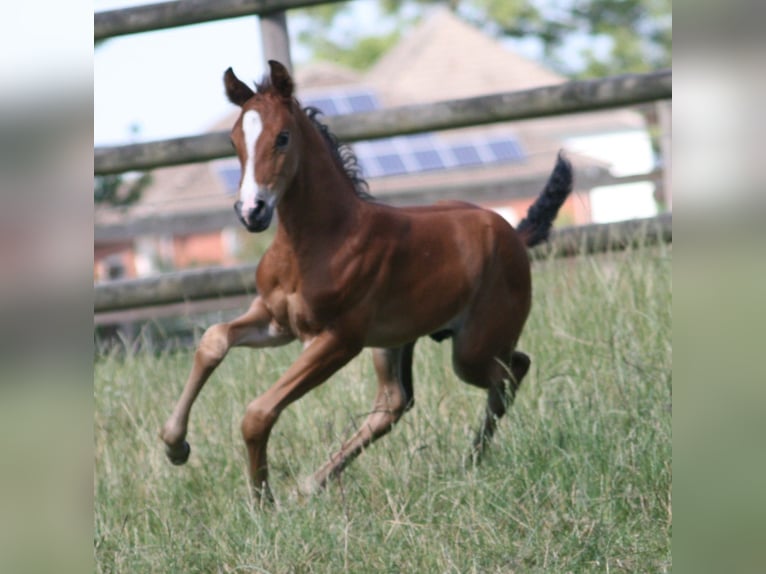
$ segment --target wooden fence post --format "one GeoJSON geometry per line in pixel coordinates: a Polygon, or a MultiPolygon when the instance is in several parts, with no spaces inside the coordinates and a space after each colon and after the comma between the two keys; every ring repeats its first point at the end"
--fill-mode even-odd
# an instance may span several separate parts
{"type": "Polygon", "coordinates": [[[265,60],[276,60],[283,64],[291,74],[293,70],[291,57],[286,14],[284,11],[280,11],[260,16],[260,24],[263,52],[265,60]]]}

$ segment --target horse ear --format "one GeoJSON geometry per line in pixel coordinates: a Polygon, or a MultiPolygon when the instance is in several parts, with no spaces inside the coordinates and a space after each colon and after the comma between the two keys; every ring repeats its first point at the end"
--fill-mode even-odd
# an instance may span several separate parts
{"type": "Polygon", "coordinates": [[[274,60],[269,60],[268,62],[271,72],[271,83],[279,95],[286,99],[291,99],[294,91],[294,83],[287,69],[280,63],[274,60]]]}
{"type": "Polygon", "coordinates": [[[227,96],[230,102],[240,107],[254,95],[254,91],[236,77],[231,67],[229,67],[224,74],[224,84],[227,96]]]}

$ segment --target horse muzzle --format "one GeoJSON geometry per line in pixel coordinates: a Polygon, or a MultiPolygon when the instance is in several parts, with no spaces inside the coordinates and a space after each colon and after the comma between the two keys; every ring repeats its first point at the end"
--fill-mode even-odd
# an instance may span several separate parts
{"type": "Polygon", "coordinates": [[[256,200],[255,205],[253,208],[243,210],[241,201],[237,201],[233,207],[239,219],[248,231],[253,232],[259,232],[263,231],[269,227],[273,214],[273,206],[262,200],[256,200]]]}

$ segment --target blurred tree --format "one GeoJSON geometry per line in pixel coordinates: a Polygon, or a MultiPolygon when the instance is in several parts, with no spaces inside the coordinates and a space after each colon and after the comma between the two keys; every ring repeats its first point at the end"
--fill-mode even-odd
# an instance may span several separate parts
{"type": "Polygon", "coordinates": [[[150,173],[142,173],[136,178],[128,181],[122,174],[99,176],[95,176],[94,181],[94,203],[97,205],[108,205],[118,207],[123,207],[131,205],[139,200],[144,190],[152,181],[152,177],[150,173]]]}
{"type": "Polygon", "coordinates": [[[399,40],[400,34],[397,30],[387,34],[355,38],[353,43],[349,46],[341,45],[321,35],[315,35],[304,37],[304,42],[311,44],[311,48],[314,59],[318,60],[336,62],[353,69],[362,70],[369,68],[374,63],[390,48],[399,40]]]}
{"type": "MultiPolygon", "coordinates": [[[[153,179],[150,172],[139,172],[136,177],[127,177],[123,174],[118,174],[99,176],[94,176],[94,205],[107,205],[117,207],[125,207],[136,203],[141,197],[144,190],[152,183],[153,179]]],[[[140,126],[133,124],[130,129],[133,140],[140,134],[140,126]]]]}
{"type": "Polygon", "coordinates": [[[358,69],[366,69],[399,40],[401,32],[418,20],[430,6],[444,5],[460,17],[492,35],[502,38],[533,40],[539,42],[544,63],[556,71],[571,77],[588,77],[644,71],[670,66],[672,45],[672,0],[567,0],[556,2],[549,0],[378,0],[382,27],[390,29],[382,34],[369,34],[352,23],[343,27],[340,33],[332,33],[339,21],[349,18],[354,9],[353,3],[325,5],[301,11],[305,18],[303,30],[297,40],[308,48],[316,59],[327,59],[358,69]]]}
{"type": "MultiPolygon", "coordinates": [[[[94,205],[107,205],[117,207],[124,207],[134,204],[140,199],[143,192],[153,180],[150,172],[140,172],[136,178],[126,178],[124,174],[115,174],[102,176],[98,175],[94,176],[94,205]]],[[[130,128],[131,138],[135,140],[140,132],[140,126],[134,123],[130,128]]],[[[94,44],[94,50],[100,49],[108,40],[96,40],[94,44]]]]}

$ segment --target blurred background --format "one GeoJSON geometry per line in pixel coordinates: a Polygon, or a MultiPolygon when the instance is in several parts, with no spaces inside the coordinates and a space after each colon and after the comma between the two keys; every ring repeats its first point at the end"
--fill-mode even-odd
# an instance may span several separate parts
{"type": "MultiPolygon", "coordinates": [[[[118,146],[228,129],[232,111],[219,84],[223,69],[231,65],[243,80],[258,80],[265,69],[260,27],[255,16],[93,41],[93,13],[137,5],[129,2],[8,4],[0,17],[0,314],[3,326],[0,347],[0,453],[5,461],[0,492],[0,571],[79,571],[91,561],[92,364],[94,357],[94,285],[192,267],[253,262],[264,247],[228,224],[191,233],[165,233],[151,218],[200,209],[230,208],[232,166],[225,157],[186,173],[156,168],[95,176],[91,147],[118,146]],[[175,195],[200,177],[210,184],[196,198],[175,195]]],[[[759,353],[764,312],[763,139],[764,108],[762,3],[677,2],[681,43],[672,51],[676,90],[672,122],[663,103],[605,112],[591,131],[585,114],[567,127],[519,122],[482,132],[435,133],[424,139],[390,141],[357,148],[374,192],[407,198],[414,187],[441,187],[439,177],[520,171],[564,146],[594,179],[645,176],[633,192],[599,191],[618,182],[577,189],[567,223],[612,221],[664,212],[681,199],[680,256],[676,254],[674,318],[677,344],[674,419],[674,493],[681,512],[673,540],[677,571],[761,571],[763,562],[764,483],[764,371],[759,353]],[[681,128],[670,147],[671,124],[681,128]],[[496,150],[481,143],[491,137],[496,150]]],[[[377,108],[534,87],[529,78],[545,84],[671,67],[671,5],[662,1],[473,2],[350,2],[288,12],[290,48],[301,97],[349,113],[355,104],[377,108]],[[464,49],[447,61],[430,61],[425,38],[449,44],[465,41],[478,51],[473,62],[464,49]],[[493,59],[528,73],[487,74],[484,66],[493,59]],[[439,64],[459,73],[429,76],[439,64]]],[[[522,198],[499,201],[489,192],[482,199],[512,220],[523,210],[522,198]]],[[[95,322],[101,328],[143,329],[142,323],[123,315],[95,322]]]]}
{"type": "MultiPolygon", "coordinates": [[[[576,2],[467,0],[444,2],[359,0],[291,10],[277,24],[284,36],[275,40],[256,16],[245,16],[135,34],[109,32],[106,15],[94,51],[94,139],[97,149],[95,186],[94,281],[98,286],[112,284],[110,303],[101,304],[97,290],[97,327],[101,341],[159,345],[194,340],[194,330],[242,311],[251,289],[240,289],[236,296],[191,302],[189,295],[169,302],[147,296],[147,305],[130,304],[116,291],[125,279],[154,278],[174,271],[255,264],[272,236],[248,234],[235,219],[232,208],[238,191],[240,167],[228,146],[212,161],[194,163],[178,156],[183,165],[166,166],[158,159],[152,169],[126,170],[136,163],[113,164],[124,153],[153,154],[139,144],[207,135],[225,134],[235,122],[239,111],[224,98],[221,76],[230,65],[245,82],[260,81],[268,58],[280,59],[292,67],[301,104],[320,108],[331,126],[335,116],[565,85],[568,81],[657,72],[671,67],[672,19],[669,0],[592,0],[576,2]]],[[[666,96],[625,106],[605,104],[581,113],[401,135],[394,126],[390,137],[357,141],[352,144],[373,196],[393,205],[423,204],[445,199],[463,199],[494,210],[516,225],[545,183],[559,149],[565,150],[575,164],[577,188],[559,216],[558,225],[567,226],[648,218],[672,211],[671,105],[666,96]]],[[[124,2],[96,2],[96,9],[117,16],[124,2]]]]}
{"type": "Polygon", "coordinates": [[[91,200],[93,111],[92,8],[90,4],[43,2],[7,4],[0,11],[0,325],[0,539],[0,572],[72,572],[92,569],[92,277],[93,204],[91,200]]]}

